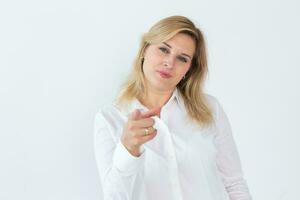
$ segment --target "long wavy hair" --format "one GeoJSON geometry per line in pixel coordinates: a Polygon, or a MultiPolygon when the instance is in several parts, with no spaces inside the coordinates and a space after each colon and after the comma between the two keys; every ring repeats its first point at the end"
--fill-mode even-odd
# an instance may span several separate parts
{"type": "Polygon", "coordinates": [[[213,120],[213,116],[212,111],[203,91],[204,82],[208,72],[206,47],[204,37],[202,33],[191,20],[183,16],[172,16],[163,19],[154,24],[147,33],[143,34],[139,50],[135,59],[132,70],[128,77],[121,86],[121,90],[115,104],[121,107],[128,105],[133,99],[142,97],[146,89],[146,83],[142,68],[143,64],[143,54],[145,50],[149,45],[164,42],[168,40],[180,32],[188,35],[194,39],[196,46],[195,52],[192,59],[191,66],[185,76],[176,86],[180,93],[184,101],[184,104],[188,114],[188,117],[202,127],[210,125],[213,120]]]}

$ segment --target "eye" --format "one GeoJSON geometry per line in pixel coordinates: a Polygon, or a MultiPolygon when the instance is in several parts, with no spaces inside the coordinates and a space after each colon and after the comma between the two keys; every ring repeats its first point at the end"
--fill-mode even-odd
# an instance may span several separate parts
{"type": "Polygon", "coordinates": [[[179,56],[181,57],[178,57],[179,60],[185,63],[187,63],[187,59],[183,57],[179,56]]]}
{"type": "Polygon", "coordinates": [[[161,52],[162,51],[164,53],[169,53],[169,50],[168,49],[164,47],[161,47],[159,48],[161,52]]]}

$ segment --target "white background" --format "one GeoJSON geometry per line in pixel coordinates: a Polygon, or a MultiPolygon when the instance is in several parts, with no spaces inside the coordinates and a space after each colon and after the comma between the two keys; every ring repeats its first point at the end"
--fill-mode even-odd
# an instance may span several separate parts
{"type": "Polygon", "coordinates": [[[53,200],[92,200],[101,199],[101,187],[93,152],[93,123],[94,115],[103,104],[111,102],[117,93],[120,85],[128,73],[138,48],[141,34],[149,29],[151,25],[161,18],[173,15],[184,15],[191,18],[203,31],[207,41],[209,60],[209,74],[206,86],[206,92],[216,97],[222,104],[230,120],[242,162],[242,167],[252,195],[255,200],[300,200],[299,188],[300,170],[299,124],[300,102],[299,76],[300,16],[299,1],[294,0],[204,1],[195,0],[175,1],[95,1],[87,0],[17,1],[11,0],[0,2],[0,199],[53,200]]]}

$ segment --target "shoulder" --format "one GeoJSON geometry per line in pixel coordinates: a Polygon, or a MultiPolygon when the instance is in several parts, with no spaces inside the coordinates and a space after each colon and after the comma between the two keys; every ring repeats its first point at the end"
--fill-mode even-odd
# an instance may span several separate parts
{"type": "Polygon", "coordinates": [[[220,103],[220,102],[216,97],[212,95],[206,94],[206,97],[209,102],[211,102],[211,104],[213,108],[213,113],[216,124],[219,128],[224,129],[224,127],[226,127],[230,126],[230,124],[229,119],[225,110],[222,103],[220,103]]]}
{"type": "Polygon", "coordinates": [[[204,95],[212,111],[214,118],[217,120],[224,115],[226,115],[224,111],[223,107],[219,100],[216,96],[206,93],[204,93],[204,95]]]}
{"type": "Polygon", "coordinates": [[[214,104],[218,101],[216,97],[208,93],[204,93],[204,96],[209,103],[213,103],[214,104]]]}
{"type": "Polygon", "coordinates": [[[110,126],[116,127],[124,122],[124,117],[115,104],[116,103],[111,103],[109,104],[105,104],[100,107],[96,113],[95,118],[95,125],[108,126],[112,127],[110,126]]]}
{"type": "Polygon", "coordinates": [[[218,109],[220,105],[220,103],[217,97],[211,94],[205,93],[204,92],[204,96],[206,100],[209,105],[214,110],[212,111],[217,112],[218,109]]]}
{"type": "Polygon", "coordinates": [[[112,115],[116,114],[116,109],[113,103],[109,103],[111,104],[105,104],[100,107],[96,113],[96,116],[99,116],[108,117],[112,115]]]}

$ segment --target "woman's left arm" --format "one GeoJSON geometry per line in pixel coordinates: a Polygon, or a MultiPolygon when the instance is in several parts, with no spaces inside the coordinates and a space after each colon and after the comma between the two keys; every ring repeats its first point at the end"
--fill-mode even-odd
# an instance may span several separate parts
{"type": "Polygon", "coordinates": [[[232,130],[228,118],[223,109],[221,105],[217,99],[216,112],[216,119],[218,131],[215,138],[215,142],[217,150],[217,166],[222,177],[223,182],[230,198],[230,200],[252,200],[246,181],[243,177],[243,173],[241,165],[240,159],[234,139],[232,134],[232,130]]]}

